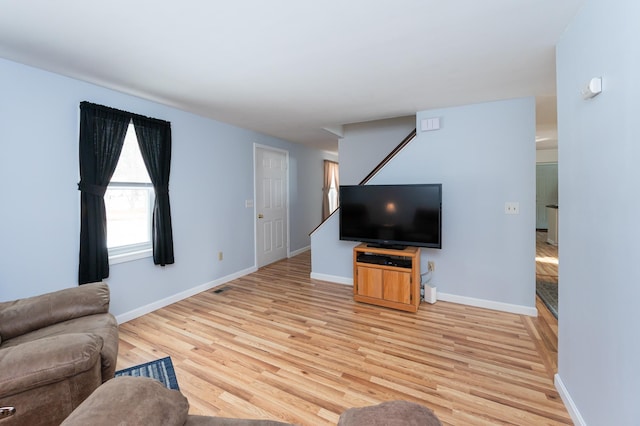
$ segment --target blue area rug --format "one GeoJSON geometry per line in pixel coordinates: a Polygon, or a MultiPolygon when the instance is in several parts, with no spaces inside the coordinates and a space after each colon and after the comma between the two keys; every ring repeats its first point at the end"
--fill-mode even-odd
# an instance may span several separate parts
{"type": "Polygon", "coordinates": [[[121,376],[137,376],[154,378],[164,384],[168,389],[179,390],[174,368],[170,357],[166,357],[161,359],[117,371],[115,374],[116,377],[121,376]]]}
{"type": "Polygon", "coordinates": [[[557,320],[558,316],[558,284],[544,281],[536,281],[536,292],[537,294],[553,315],[554,315],[557,320]]]}

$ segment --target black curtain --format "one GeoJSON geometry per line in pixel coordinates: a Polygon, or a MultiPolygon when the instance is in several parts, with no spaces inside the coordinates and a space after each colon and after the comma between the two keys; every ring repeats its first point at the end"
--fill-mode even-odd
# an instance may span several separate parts
{"type": "Polygon", "coordinates": [[[142,156],[155,191],[155,201],[153,215],[152,235],[154,264],[159,265],[174,264],[174,259],[172,229],[169,196],[169,183],[171,152],[171,131],[169,122],[138,116],[132,116],[133,122],[142,156]]]}
{"type": "Polygon", "coordinates": [[[116,167],[123,145],[128,125],[131,119],[127,113],[87,102],[81,102],[80,107],[80,126],[79,147],[80,181],[77,188],[81,191],[81,218],[79,268],[79,284],[83,284],[98,281],[109,276],[108,252],[106,238],[106,217],[104,199],[105,192],[116,167]]]}

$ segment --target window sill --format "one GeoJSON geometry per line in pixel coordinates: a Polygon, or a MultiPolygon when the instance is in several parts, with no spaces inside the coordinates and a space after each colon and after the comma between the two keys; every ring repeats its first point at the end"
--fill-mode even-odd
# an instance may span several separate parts
{"type": "Polygon", "coordinates": [[[128,262],[145,258],[152,257],[153,253],[152,249],[146,249],[122,254],[112,255],[109,256],[109,264],[111,265],[128,262]]]}

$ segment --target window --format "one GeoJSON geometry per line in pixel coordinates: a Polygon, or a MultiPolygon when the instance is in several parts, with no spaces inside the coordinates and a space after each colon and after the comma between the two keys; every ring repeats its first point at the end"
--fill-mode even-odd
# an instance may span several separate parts
{"type": "Polygon", "coordinates": [[[109,264],[147,257],[152,253],[154,265],[164,266],[174,264],[173,237],[170,208],[169,183],[171,156],[171,123],[84,101],[80,103],[79,157],[80,179],[77,186],[80,193],[80,234],[78,280],[79,285],[103,280],[109,276],[109,264]],[[150,164],[148,177],[146,167],[142,164],[150,164]],[[104,198],[109,200],[108,209],[104,198]],[[112,231],[107,235],[108,226],[112,231]],[[126,138],[127,142],[123,153],[126,138]]]}
{"type": "Polygon", "coordinates": [[[324,182],[323,189],[322,212],[323,221],[338,208],[339,200],[339,164],[336,162],[324,160],[324,182]]]}
{"type": "Polygon", "coordinates": [[[131,122],[128,127],[121,154],[117,165],[104,197],[107,221],[107,245],[111,262],[119,260],[130,260],[151,255],[152,243],[152,215],[154,203],[154,190],[139,148],[134,127],[131,122]]]}
{"type": "Polygon", "coordinates": [[[332,175],[331,184],[328,195],[329,199],[329,210],[331,214],[337,209],[338,205],[338,189],[337,176],[334,174],[332,175]]]}

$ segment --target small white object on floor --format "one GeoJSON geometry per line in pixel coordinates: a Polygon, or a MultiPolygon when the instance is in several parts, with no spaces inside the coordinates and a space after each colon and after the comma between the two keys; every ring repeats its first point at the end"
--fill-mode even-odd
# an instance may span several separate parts
{"type": "Polygon", "coordinates": [[[436,287],[432,287],[428,285],[425,284],[424,289],[424,300],[430,304],[434,304],[437,300],[437,296],[436,287]]]}

